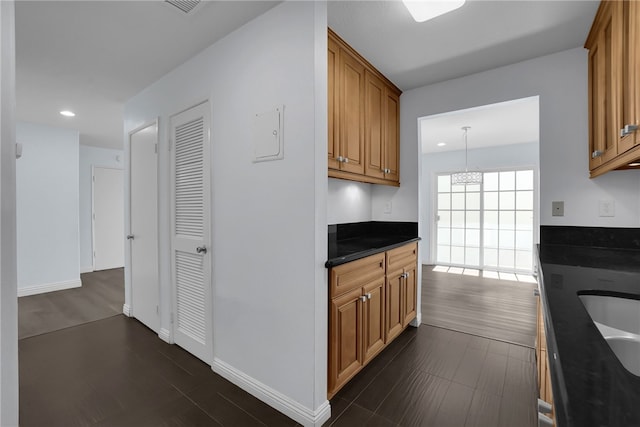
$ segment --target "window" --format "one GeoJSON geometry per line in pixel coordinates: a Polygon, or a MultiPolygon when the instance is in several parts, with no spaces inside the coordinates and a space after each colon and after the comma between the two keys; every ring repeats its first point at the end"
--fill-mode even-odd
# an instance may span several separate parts
{"type": "Polygon", "coordinates": [[[531,272],[533,267],[534,213],[534,172],[530,169],[483,173],[483,183],[479,185],[451,185],[451,174],[438,174],[436,207],[437,215],[436,252],[436,262],[440,264],[466,266],[492,270],[520,272],[531,272]]]}

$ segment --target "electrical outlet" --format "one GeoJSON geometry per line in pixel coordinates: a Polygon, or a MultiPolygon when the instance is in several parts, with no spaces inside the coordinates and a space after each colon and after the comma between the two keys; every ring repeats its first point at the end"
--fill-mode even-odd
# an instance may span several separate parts
{"type": "Polygon", "coordinates": [[[599,203],[599,217],[614,217],[615,215],[615,202],[611,200],[600,200],[599,203]]]}
{"type": "Polygon", "coordinates": [[[552,216],[564,216],[564,202],[562,201],[552,201],[552,216]]]}
{"type": "Polygon", "coordinates": [[[389,201],[385,203],[384,209],[384,213],[387,214],[391,214],[392,212],[392,203],[393,202],[389,201]]]}

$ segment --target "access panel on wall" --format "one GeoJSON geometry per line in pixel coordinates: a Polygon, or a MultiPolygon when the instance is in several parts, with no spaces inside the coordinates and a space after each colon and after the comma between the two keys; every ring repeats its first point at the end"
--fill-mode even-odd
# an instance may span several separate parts
{"type": "Polygon", "coordinates": [[[174,310],[173,326],[175,342],[208,364],[212,362],[212,310],[210,228],[210,106],[207,102],[171,117],[170,136],[172,178],[172,279],[174,310]]]}

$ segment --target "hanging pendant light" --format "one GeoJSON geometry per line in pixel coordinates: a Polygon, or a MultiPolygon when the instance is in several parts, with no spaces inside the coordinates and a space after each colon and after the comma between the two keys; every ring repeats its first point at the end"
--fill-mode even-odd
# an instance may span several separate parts
{"type": "Polygon", "coordinates": [[[464,132],[465,148],[465,171],[452,174],[451,177],[451,185],[476,185],[482,183],[482,173],[476,171],[468,172],[468,152],[467,133],[471,126],[465,126],[461,128],[464,132]]]}

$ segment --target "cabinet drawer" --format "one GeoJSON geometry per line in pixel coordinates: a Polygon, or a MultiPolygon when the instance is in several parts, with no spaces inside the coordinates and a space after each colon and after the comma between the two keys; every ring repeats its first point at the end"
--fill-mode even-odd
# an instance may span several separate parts
{"type": "Polygon", "coordinates": [[[397,269],[401,269],[405,267],[409,264],[415,263],[417,260],[417,242],[415,242],[410,244],[390,250],[386,252],[386,271],[393,271],[397,269]]]}
{"type": "Polygon", "coordinates": [[[380,253],[365,258],[340,265],[331,269],[330,274],[330,294],[331,298],[335,297],[356,288],[363,286],[378,277],[384,277],[385,273],[385,253],[380,253]]]}

